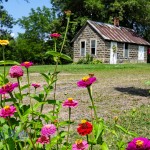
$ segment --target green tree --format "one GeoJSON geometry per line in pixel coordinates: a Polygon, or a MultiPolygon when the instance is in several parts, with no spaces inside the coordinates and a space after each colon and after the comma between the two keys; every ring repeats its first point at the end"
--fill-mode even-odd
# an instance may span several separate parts
{"type": "Polygon", "coordinates": [[[22,17],[22,18],[18,20],[18,24],[23,28],[25,29],[25,33],[21,34],[20,33],[16,39],[16,46],[13,48],[17,49],[18,53],[20,53],[20,57],[21,61],[25,61],[28,60],[36,62],[34,63],[46,64],[44,63],[49,63],[48,60],[49,59],[45,57],[45,52],[50,49],[52,49],[52,42],[50,39],[50,33],[54,32],[55,31],[56,33],[56,24],[58,24],[54,11],[52,11],[48,8],[44,6],[43,8],[38,7],[36,10],[32,9],[31,10],[28,17],[22,17]],[[26,53],[23,57],[22,53],[23,53],[26,52],[26,53]]]}
{"type": "Polygon", "coordinates": [[[53,7],[59,14],[61,16],[63,11],[67,9],[71,10],[74,14],[73,16],[73,20],[76,21],[75,28],[75,33],[79,30],[85,21],[86,19],[90,19],[107,23],[113,23],[113,18],[115,17],[119,17],[120,19],[120,25],[123,26],[135,29],[136,33],[137,32],[148,40],[150,40],[150,0],[99,0],[75,0],[77,1],[70,0],[64,1],[66,0],[51,0],[53,7]]]}

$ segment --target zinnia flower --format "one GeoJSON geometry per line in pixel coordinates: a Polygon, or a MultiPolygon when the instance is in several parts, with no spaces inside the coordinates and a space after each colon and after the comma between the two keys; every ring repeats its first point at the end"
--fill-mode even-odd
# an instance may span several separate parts
{"type": "Polygon", "coordinates": [[[127,147],[126,150],[150,150],[150,140],[146,138],[142,137],[137,137],[139,138],[135,138],[130,142],[129,142],[127,147]]]}
{"type": "Polygon", "coordinates": [[[0,117],[3,117],[4,118],[12,116],[16,111],[16,108],[13,106],[5,106],[4,108],[0,109],[0,117]]]}
{"type": "Polygon", "coordinates": [[[42,136],[37,139],[36,143],[44,144],[48,144],[50,141],[49,137],[45,136],[42,135],[42,136]]]}
{"type": "Polygon", "coordinates": [[[80,123],[78,129],[77,127],[77,132],[81,135],[83,135],[81,136],[87,135],[91,133],[93,129],[93,127],[91,123],[85,120],[81,120],[81,125],[80,123]]]}
{"type": "Polygon", "coordinates": [[[70,17],[71,13],[71,11],[70,10],[67,10],[63,12],[65,13],[67,17],[70,17]]]}
{"type": "Polygon", "coordinates": [[[74,100],[72,99],[74,98],[68,98],[68,99],[64,101],[62,105],[65,107],[69,107],[72,108],[77,106],[78,105],[78,101],[74,100]]]}
{"type": "Polygon", "coordinates": [[[41,135],[46,136],[50,136],[54,134],[55,134],[56,130],[56,126],[53,124],[46,124],[48,125],[44,125],[41,130],[41,135]]]}
{"type": "Polygon", "coordinates": [[[75,144],[72,145],[72,150],[84,150],[88,149],[88,145],[87,141],[77,140],[76,140],[75,144]]]}
{"type": "Polygon", "coordinates": [[[34,83],[32,85],[35,89],[41,86],[39,85],[41,84],[34,83]]]}
{"type": "Polygon", "coordinates": [[[96,77],[92,76],[94,75],[89,74],[89,76],[83,77],[82,80],[78,81],[77,84],[79,87],[84,87],[82,88],[88,87],[93,83],[96,81],[96,77]]]}
{"type": "Polygon", "coordinates": [[[9,74],[11,78],[17,78],[23,76],[23,71],[21,67],[16,65],[14,66],[12,66],[9,71],[9,74]]]}
{"type": "Polygon", "coordinates": [[[7,40],[0,40],[0,45],[5,46],[3,45],[8,45],[9,43],[9,41],[7,40]]]}
{"type": "Polygon", "coordinates": [[[60,37],[61,35],[62,34],[54,33],[49,35],[51,36],[51,37],[56,39],[60,37]]]}
{"type": "Polygon", "coordinates": [[[21,63],[21,66],[25,66],[23,67],[28,68],[34,64],[31,62],[26,61],[26,62],[21,63]]]}
{"type": "Polygon", "coordinates": [[[10,83],[10,82],[2,86],[2,88],[0,90],[0,94],[11,93],[14,89],[14,88],[18,87],[18,83],[10,83]]]}

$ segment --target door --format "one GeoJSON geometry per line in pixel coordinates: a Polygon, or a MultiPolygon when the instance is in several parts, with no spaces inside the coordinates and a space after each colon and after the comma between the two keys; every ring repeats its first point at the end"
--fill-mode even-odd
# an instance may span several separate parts
{"type": "Polygon", "coordinates": [[[139,46],[138,51],[138,60],[140,61],[144,61],[144,46],[139,46]]]}
{"type": "Polygon", "coordinates": [[[110,53],[110,64],[116,64],[117,62],[117,42],[111,42],[110,53]]]}

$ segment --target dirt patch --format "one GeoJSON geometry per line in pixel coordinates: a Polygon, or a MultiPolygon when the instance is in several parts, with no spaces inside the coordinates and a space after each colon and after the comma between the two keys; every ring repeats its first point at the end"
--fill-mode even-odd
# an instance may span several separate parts
{"type": "MultiPolygon", "coordinates": [[[[99,118],[100,117],[106,118],[111,118],[117,115],[119,115],[125,111],[130,110],[128,109],[136,108],[142,105],[148,105],[150,104],[149,95],[149,88],[145,83],[149,78],[150,74],[145,73],[144,75],[142,71],[137,73],[133,71],[129,72],[124,71],[126,70],[121,70],[117,71],[118,70],[111,72],[112,71],[104,72],[95,72],[95,76],[97,77],[97,82],[93,84],[92,89],[93,87],[93,96],[98,113],[99,118]]],[[[56,99],[60,100],[64,100],[70,97],[71,97],[79,101],[79,106],[76,108],[72,109],[72,119],[75,120],[86,119],[90,117],[91,117],[91,111],[89,107],[87,107],[91,105],[87,90],[86,88],[81,88],[77,87],[76,83],[84,76],[87,74],[74,74],[60,73],[58,77],[57,86],[56,99]]],[[[34,73],[32,73],[30,78],[32,83],[41,83],[42,87],[45,83],[40,74],[34,73]]],[[[62,108],[60,114],[60,118],[67,119],[68,117],[68,111],[66,108],[62,108]]],[[[44,111],[45,113],[50,110],[51,106],[45,106],[44,111]]],[[[53,99],[53,90],[49,96],[49,98],[53,99]]],[[[41,92],[42,88],[41,88],[36,92],[41,92]]]]}

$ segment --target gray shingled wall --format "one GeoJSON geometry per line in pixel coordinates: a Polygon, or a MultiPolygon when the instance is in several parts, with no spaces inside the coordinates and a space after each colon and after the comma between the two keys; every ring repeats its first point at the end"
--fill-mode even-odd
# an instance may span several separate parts
{"type": "MultiPolygon", "coordinates": [[[[83,58],[85,58],[80,56],[80,40],[86,40],[86,53],[91,54],[90,49],[90,39],[93,38],[97,39],[97,47],[96,56],[93,56],[94,58],[100,60],[105,63],[109,63],[110,61],[110,41],[106,41],[101,37],[87,24],[85,27],[74,42],[73,46],[74,52],[74,62],[76,62],[81,59],[83,58]]],[[[117,43],[117,63],[121,63],[130,62],[136,63],[139,62],[138,59],[138,45],[134,44],[129,44],[128,49],[129,47],[129,58],[124,58],[123,55],[123,44],[125,43],[117,43]]],[[[147,48],[145,45],[144,61],[147,62],[147,48]]]]}

